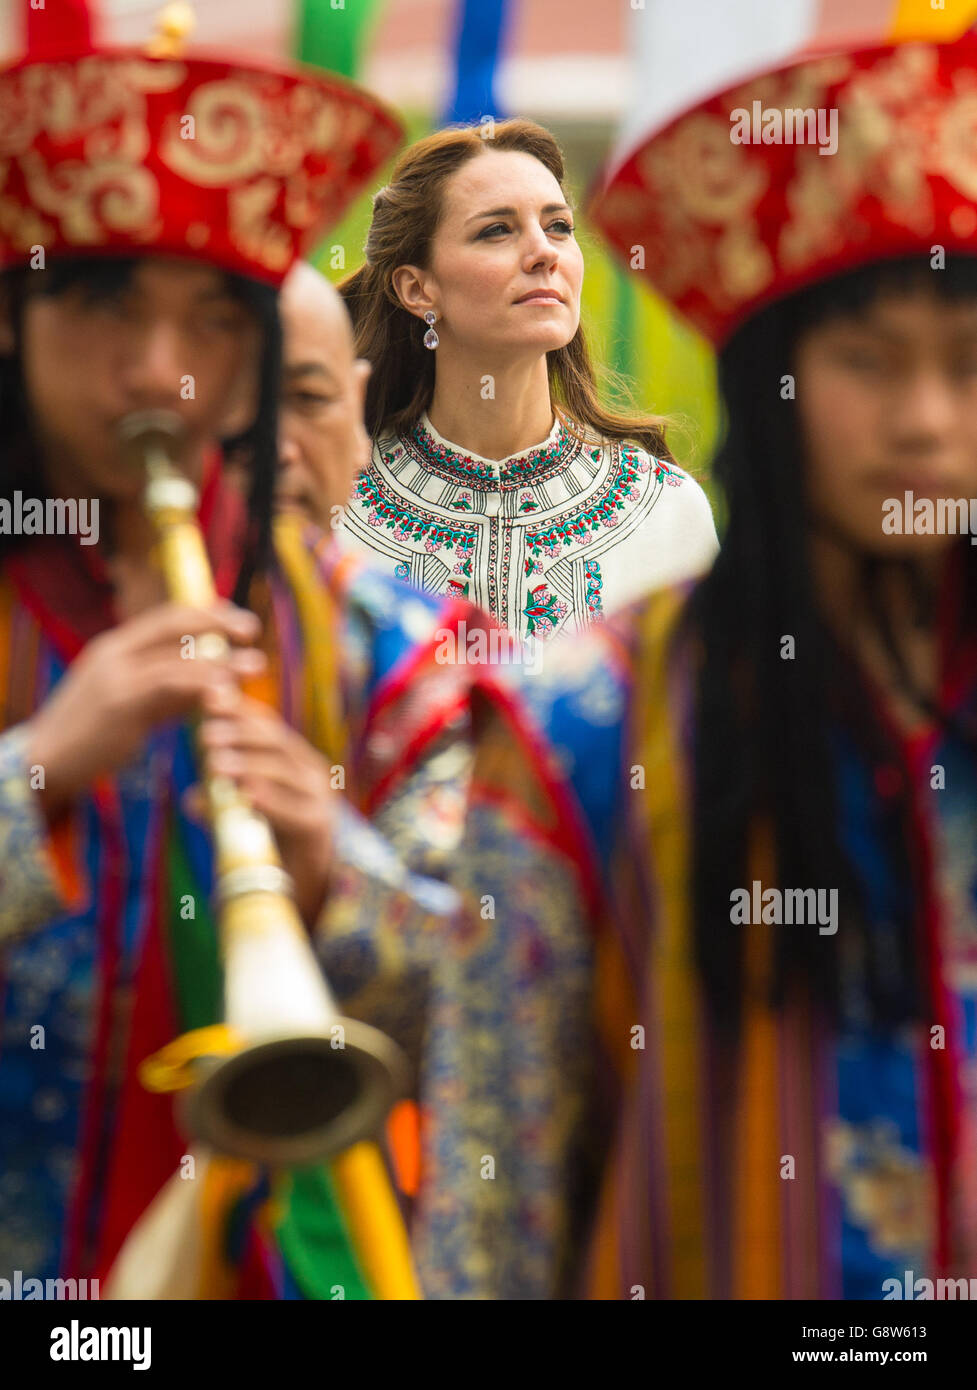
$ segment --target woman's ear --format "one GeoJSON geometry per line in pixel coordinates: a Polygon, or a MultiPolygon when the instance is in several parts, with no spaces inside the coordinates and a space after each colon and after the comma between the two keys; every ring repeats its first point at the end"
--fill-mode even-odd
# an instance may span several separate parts
{"type": "Polygon", "coordinates": [[[431,296],[426,273],[418,267],[410,265],[402,265],[393,272],[391,282],[395,292],[404,308],[414,315],[421,316],[429,310],[436,310],[437,306],[431,296]]]}

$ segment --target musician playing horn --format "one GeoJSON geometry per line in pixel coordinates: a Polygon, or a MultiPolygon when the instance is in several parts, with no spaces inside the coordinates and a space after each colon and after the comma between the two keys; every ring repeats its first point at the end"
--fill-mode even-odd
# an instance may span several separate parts
{"type": "MultiPolygon", "coordinates": [[[[184,1243],[180,1287],[155,1291],[191,1296],[314,1296],[340,1283],[349,1297],[415,1296],[416,1288],[383,1169],[321,1166],[300,1178],[218,1163],[194,1151],[175,1125],[172,1098],[141,1086],[138,1065],[177,1036],[220,1020],[221,983],[210,897],[214,873],[208,832],[187,815],[187,793],[199,776],[188,724],[214,692],[236,692],[242,679],[318,746],[323,787],[344,768],[344,714],[306,628],[330,599],[313,538],[286,524],[272,536],[280,350],[277,290],[290,266],[341,212],[400,137],[396,121],[366,93],[325,76],[252,69],[238,62],[100,50],[93,42],[87,8],[79,2],[25,12],[25,58],[0,74],[0,106],[19,118],[4,124],[6,169],[0,251],[0,401],[4,479],[0,542],[0,639],[5,725],[0,740],[0,949],[5,980],[0,1098],[0,1276],[106,1278],[125,1239],[178,1172],[193,1200],[167,1238],[184,1243]],[[220,599],[205,610],[166,602],[141,501],[146,481],[122,454],[118,422],[145,409],[174,412],[183,427],[182,469],[200,492],[199,514],[220,599]],[[369,1209],[387,1212],[385,1239],[364,1259],[342,1209],[356,1183],[371,1183],[369,1209]],[[224,486],[221,439],[245,469],[246,498],[224,486]],[[223,165],[217,125],[237,119],[246,144],[223,165]],[[226,660],[201,656],[195,644],[215,631],[231,644],[226,660]],[[308,1244],[309,1215],[337,1229],[329,1248],[308,1244]],[[246,1235],[233,1247],[224,1238],[230,1221],[246,1235]]],[[[310,885],[318,872],[342,868],[343,845],[320,833],[331,804],[324,794],[304,835],[281,836],[280,851],[309,927],[324,896],[310,885]]],[[[444,908],[444,902],[406,900],[405,920],[444,908]]],[[[342,881],[328,911],[343,912],[342,881]]]]}

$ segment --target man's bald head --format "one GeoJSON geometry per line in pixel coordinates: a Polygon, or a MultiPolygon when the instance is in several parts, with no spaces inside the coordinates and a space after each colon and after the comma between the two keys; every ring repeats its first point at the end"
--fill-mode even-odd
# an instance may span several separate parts
{"type": "Polygon", "coordinates": [[[277,506],[309,516],[324,529],[338,525],[354,478],[369,460],[369,441],[363,426],[363,404],[369,364],[355,358],[351,323],[343,301],[330,282],[306,262],[298,262],[286,278],[279,298],[283,330],[283,370],[277,506]]]}
{"type": "Polygon", "coordinates": [[[309,336],[320,341],[331,357],[352,362],[354,355],[352,325],[343,300],[332,284],[308,262],[298,261],[285,279],[280,296],[280,308],[287,334],[303,325],[309,330],[309,336]]]}

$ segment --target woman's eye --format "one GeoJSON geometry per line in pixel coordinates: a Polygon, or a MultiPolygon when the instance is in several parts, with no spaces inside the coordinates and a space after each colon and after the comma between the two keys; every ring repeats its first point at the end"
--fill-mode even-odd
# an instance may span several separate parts
{"type": "Polygon", "coordinates": [[[478,239],[485,238],[492,234],[499,232],[506,233],[509,229],[507,225],[503,223],[496,223],[484,228],[478,235],[478,239]]]}
{"type": "Polygon", "coordinates": [[[559,219],[550,224],[549,231],[556,230],[563,234],[572,235],[575,227],[567,219],[559,219]]]}

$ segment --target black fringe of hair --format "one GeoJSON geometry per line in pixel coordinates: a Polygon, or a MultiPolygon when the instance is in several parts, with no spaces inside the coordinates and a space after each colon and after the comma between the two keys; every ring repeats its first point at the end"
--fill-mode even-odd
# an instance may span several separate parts
{"type": "MultiPolygon", "coordinates": [[[[694,714],[693,904],[696,960],[713,1016],[734,1034],[742,1013],[744,931],[730,922],[730,893],[749,884],[747,833],[761,815],[773,829],[778,886],[838,888],[840,927],[832,937],[797,926],[777,931],[773,1001],[778,1003],[793,986],[803,987],[829,1016],[836,1016],[851,965],[861,973],[872,1022],[891,1027],[918,1017],[926,1003],[916,924],[917,885],[908,807],[909,777],[888,737],[873,719],[863,681],[818,618],[807,557],[802,447],[794,401],[781,399],[780,378],[791,371],[800,333],[832,316],[858,313],[883,293],[908,292],[922,282],[946,301],[977,297],[977,258],[958,258],[938,274],[915,260],[880,262],[814,286],[765,308],[740,327],[720,356],[720,385],[728,426],[713,472],[725,496],[728,521],[718,562],[693,595],[687,618],[698,655],[694,714]],[[834,737],[846,730],[872,774],[883,768],[894,786],[880,810],[881,832],[902,905],[895,922],[872,923],[857,885],[855,871],[839,841],[834,737]],[[794,660],[781,660],[781,638],[789,633],[796,641],[794,660]]],[[[866,558],[861,566],[863,595],[907,694],[924,708],[883,616],[878,586],[885,562],[866,558]]],[[[977,550],[964,544],[967,596],[963,610],[971,624],[977,611],[977,550]]]]}

